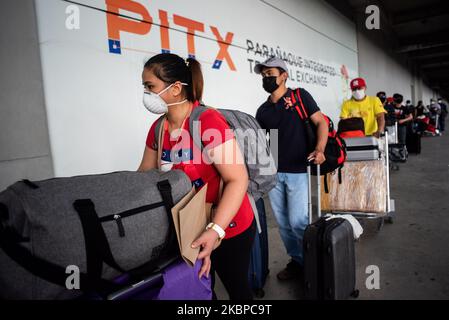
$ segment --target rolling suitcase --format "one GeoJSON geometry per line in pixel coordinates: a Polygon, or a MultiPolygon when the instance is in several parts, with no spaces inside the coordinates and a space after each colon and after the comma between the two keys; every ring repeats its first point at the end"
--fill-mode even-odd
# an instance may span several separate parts
{"type": "Polygon", "coordinates": [[[318,220],[312,224],[311,183],[310,164],[307,169],[308,170],[309,190],[309,220],[311,224],[306,228],[303,241],[304,263],[304,286],[305,298],[309,300],[337,300],[348,299],[350,296],[357,297],[359,291],[355,290],[356,280],[355,254],[353,230],[350,223],[346,220],[342,218],[331,219],[329,220],[325,217],[321,217],[320,200],[320,179],[317,179],[318,183],[318,220]]]}
{"type": "Polygon", "coordinates": [[[255,236],[250,258],[249,277],[249,284],[257,298],[261,298],[264,296],[264,292],[263,288],[265,284],[269,271],[268,262],[268,237],[267,228],[266,213],[263,198],[256,201],[256,205],[260,228],[257,232],[255,236]]]}
{"type": "Polygon", "coordinates": [[[375,160],[379,159],[380,155],[379,146],[379,140],[374,137],[363,137],[359,138],[349,138],[345,139],[347,151],[347,161],[360,161],[375,160]]]}
{"type": "Polygon", "coordinates": [[[421,153],[421,135],[415,132],[411,132],[413,131],[407,133],[406,142],[407,151],[410,153],[419,154],[421,153]]]}

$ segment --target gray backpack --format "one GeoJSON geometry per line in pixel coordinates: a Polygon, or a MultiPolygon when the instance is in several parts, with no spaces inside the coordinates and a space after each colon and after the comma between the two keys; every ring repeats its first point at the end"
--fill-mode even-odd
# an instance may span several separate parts
{"type": "MultiPolygon", "coordinates": [[[[248,192],[252,197],[256,201],[271,190],[276,184],[276,178],[277,168],[267,143],[266,136],[255,118],[248,114],[237,110],[221,109],[216,109],[204,105],[200,105],[193,109],[189,119],[190,134],[196,146],[203,150],[203,144],[200,135],[199,124],[199,120],[202,113],[209,109],[213,109],[219,111],[225,118],[230,127],[234,132],[236,139],[243,154],[248,172],[249,180],[248,192]]],[[[162,121],[164,117],[160,117],[157,121],[155,129],[155,143],[153,147],[157,150],[159,137],[159,133],[161,129],[162,121]]]]}
{"type": "Polygon", "coordinates": [[[106,174],[78,176],[66,178],[57,178],[36,182],[26,180],[17,182],[0,193],[0,299],[65,299],[77,297],[88,291],[106,295],[112,291],[119,289],[111,280],[125,273],[137,280],[155,270],[163,260],[179,256],[179,249],[171,215],[171,207],[184,197],[192,188],[192,183],[184,172],[178,170],[162,173],[156,169],[145,172],[115,172],[106,174]],[[71,273],[66,273],[68,266],[74,266],[80,270],[80,290],[69,290],[66,286],[66,282],[71,273]]]}

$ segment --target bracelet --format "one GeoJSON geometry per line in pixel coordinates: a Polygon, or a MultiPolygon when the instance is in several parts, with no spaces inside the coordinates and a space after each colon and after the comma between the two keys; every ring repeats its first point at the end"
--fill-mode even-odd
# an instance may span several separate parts
{"type": "Polygon", "coordinates": [[[213,223],[210,223],[206,226],[206,230],[213,229],[218,235],[220,240],[222,240],[225,236],[226,234],[224,230],[217,224],[213,223]]]}

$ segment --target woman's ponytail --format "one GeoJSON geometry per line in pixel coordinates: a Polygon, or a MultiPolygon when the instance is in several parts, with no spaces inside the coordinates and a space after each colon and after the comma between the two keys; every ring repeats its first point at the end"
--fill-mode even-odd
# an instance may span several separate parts
{"type": "Polygon", "coordinates": [[[188,95],[188,97],[187,97],[189,101],[201,101],[203,92],[204,81],[200,63],[196,60],[192,58],[187,58],[186,61],[191,74],[191,88],[187,89],[188,95]]]}

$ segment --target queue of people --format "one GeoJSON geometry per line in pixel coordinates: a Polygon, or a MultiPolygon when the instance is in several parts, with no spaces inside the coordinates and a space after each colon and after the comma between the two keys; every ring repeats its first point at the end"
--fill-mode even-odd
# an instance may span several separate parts
{"type": "MultiPolygon", "coordinates": [[[[223,140],[203,141],[207,146],[210,163],[193,163],[191,157],[177,163],[159,154],[154,142],[156,121],[151,127],[139,171],[145,171],[156,167],[160,160],[165,170],[178,169],[185,171],[193,181],[202,180],[204,185],[208,184],[207,201],[216,204],[216,210],[212,220],[213,227],[208,227],[192,245],[201,248],[199,259],[204,259],[200,275],[218,274],[230,296],[234,300],[251,299],[252,295],[247,282],[251,247],[255,234],[254,214],[247,197],[248,176],[243,163],[222,163],[218,160],[224,156],[242,156],[234,137],[224,132],[229,126],[217,110],[210,110],[200,118],[202,129],[215,129],[222,133],[223,140]],[[222,238],[221,245],[216,248],[215,243],[222,238]],[[220,196],[220,180],[224,186],[220,196]]],[[[302,241],[308,223],[308,179],[306,171],[308,161],[320,164],[326,161],[325,150],[329,132],[328,125],[314,98],[307,90],[300,88],[301,102],[316,130],[316,140],[312,150],[307,145],[305,122],[301,121],[295,111],[296,101],[292,101],[292,89],[287,86],[288,70],[284,60],[273,57],[254,66],[254,72],[261,76],[261,86],[268,94],[267,100],[262,102],[256,113],[256,119],[262,128],[267,130],[278,129],[278,150],[277,183],[268,195],[284,246],[291,260],[276,276],[281,282],[298,277],[304,268],[302,241]]],[[[192,58],[186,60],[174,54],[164,53],[151,58],[145,65],[142,75],[145,107],[152,113],[166,115],[166,123],[162,137],[163,149],[168,152],[177,145],[183,129],[188,133],[189,119],[192,112],[202,101],[203,81],[200,64],[192,58]]],[[[413,121],[417,122],[425,118],[433,119],[432,114],[439,115],[436,125],[440,131],[444,133],[444,121],[447,114],[447,106],[440,100],[426,107],[421,102],[414,108],[408,100],[404,106],[402,94],[395,93],[390,99],[383,91],[372,97],[366,94],[367,85],[363,77],[351,80],[352,98],[343,103],[340,116],[342,120],[357,118],[362,119],[364,136],[380,137],[393,119],[397,122],[399,144],[406,144],[407,129],[413,121]]],[[[190,136],[190,144],[194,145],[190,136]]]]}

